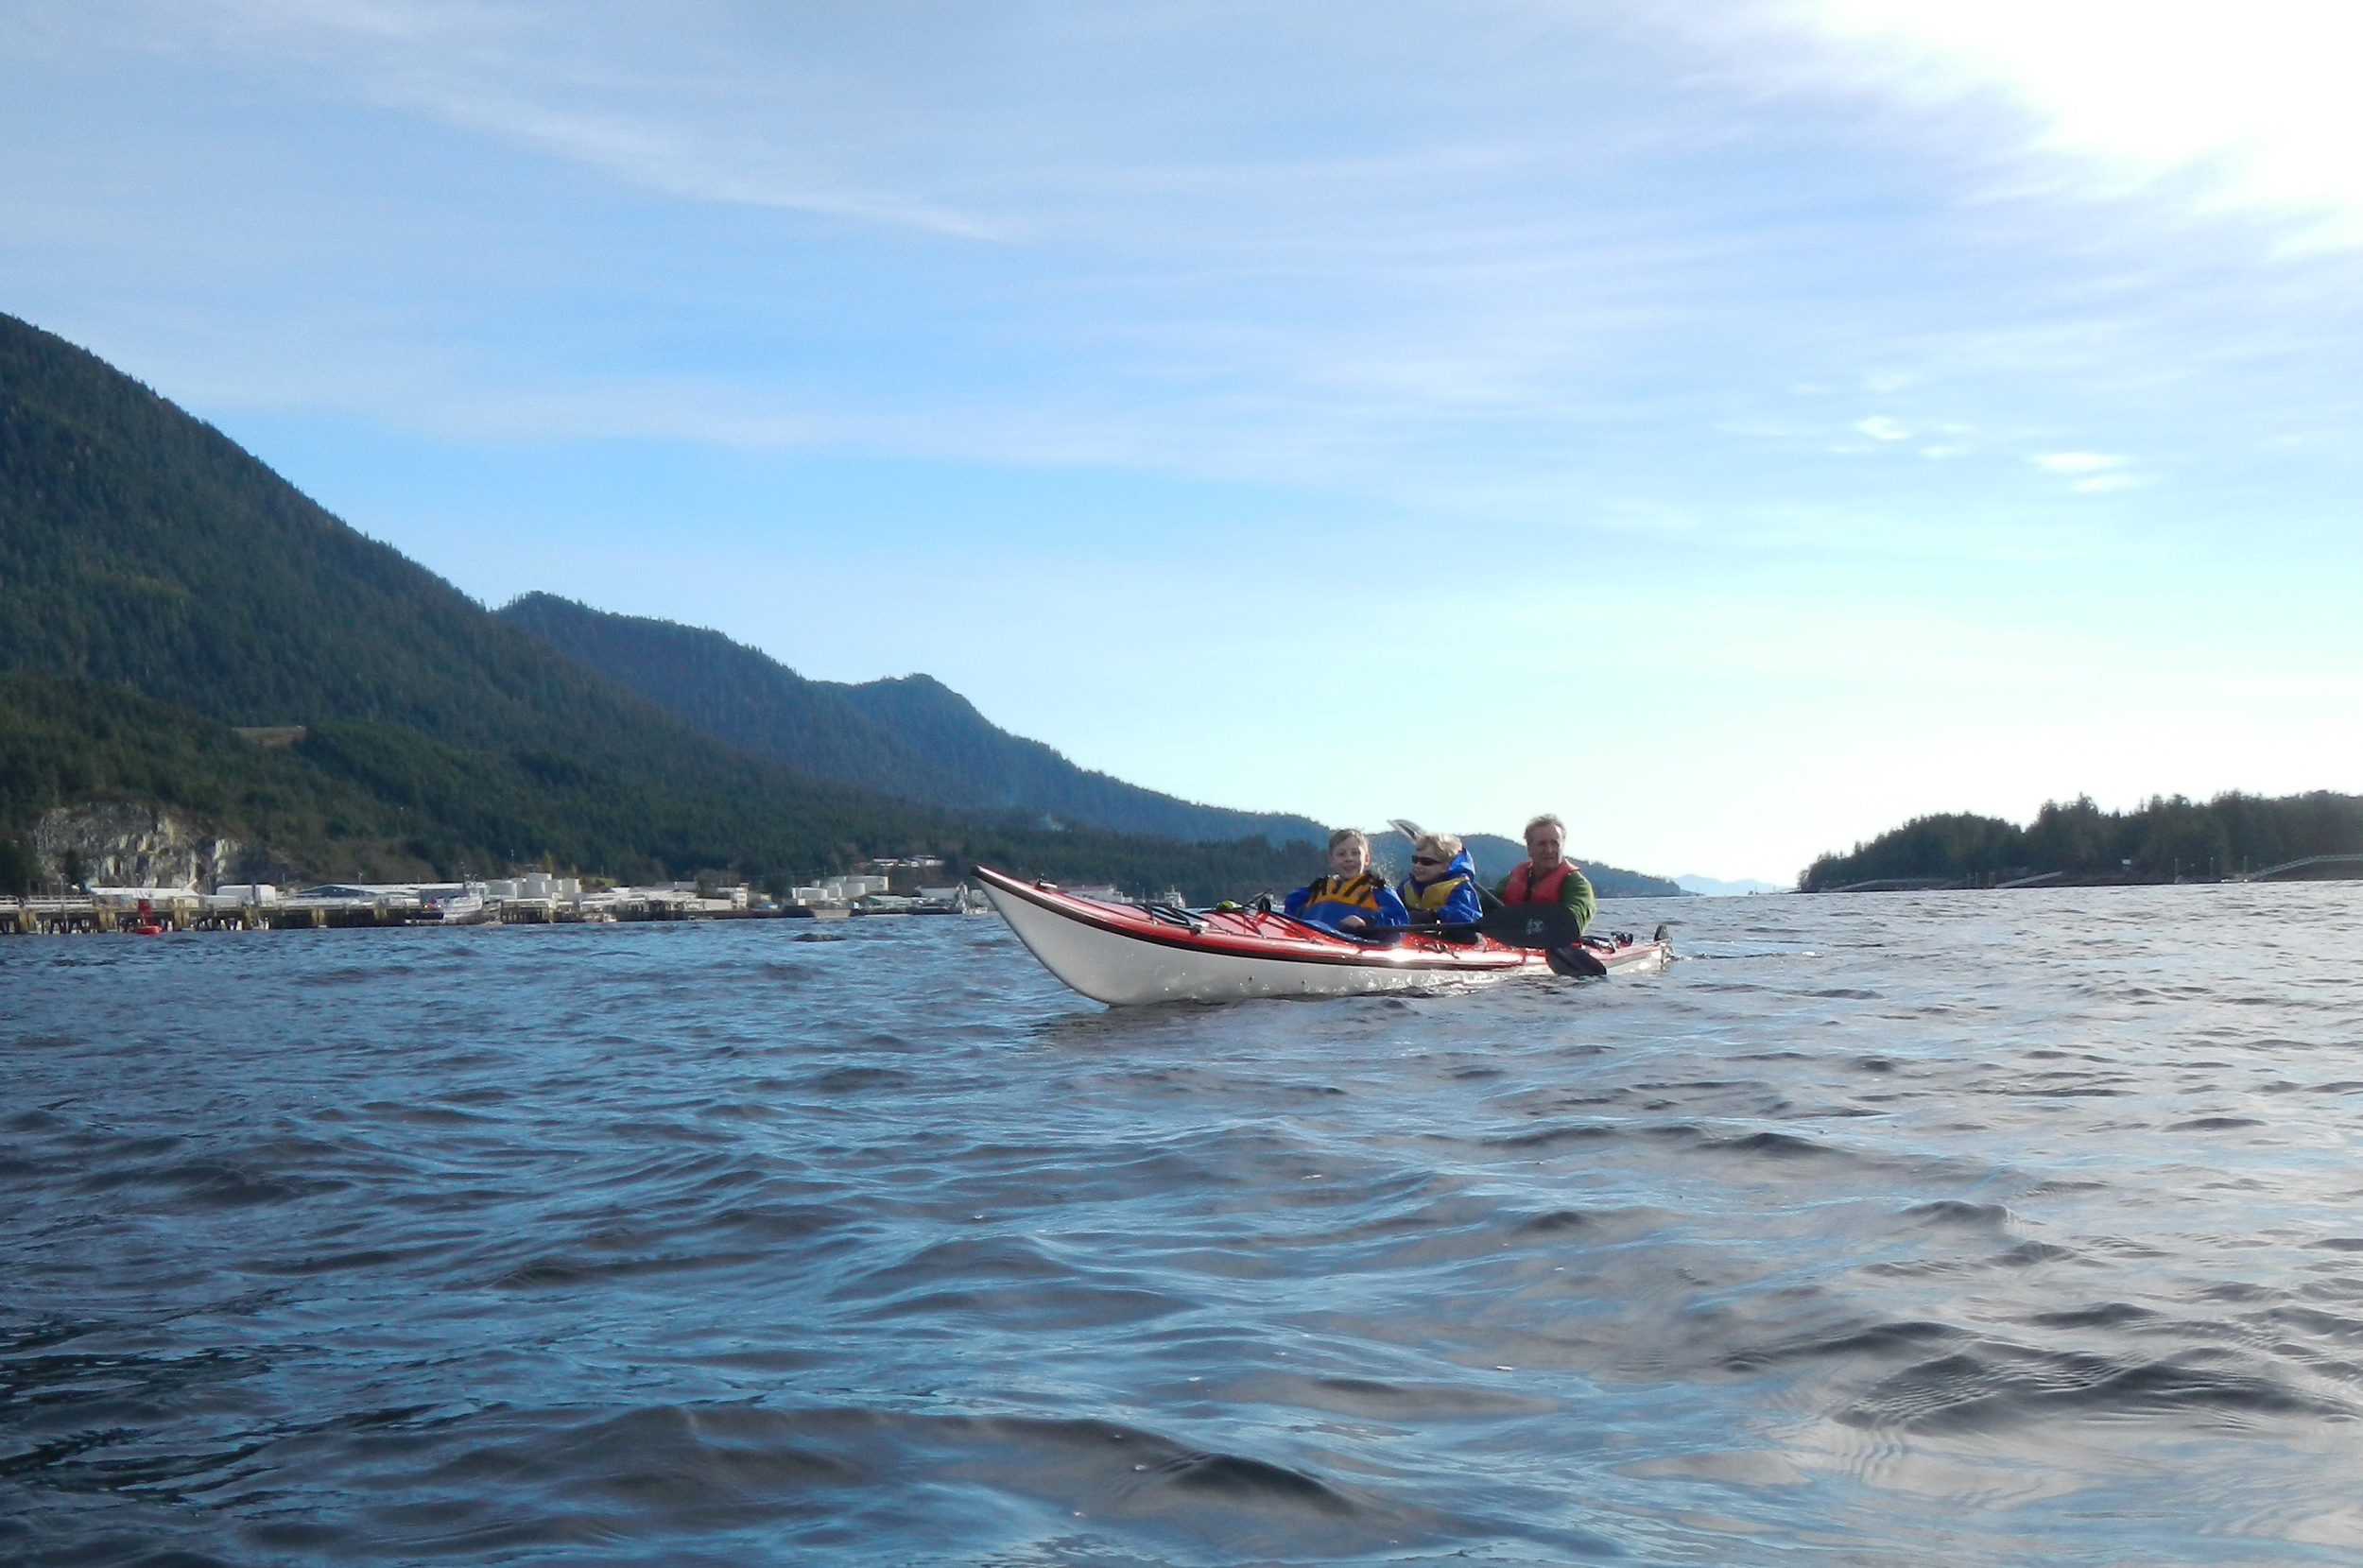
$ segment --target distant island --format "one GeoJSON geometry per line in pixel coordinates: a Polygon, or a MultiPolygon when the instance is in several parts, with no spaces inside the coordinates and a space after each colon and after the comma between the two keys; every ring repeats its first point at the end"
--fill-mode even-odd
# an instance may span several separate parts
{"type": "Polygon", "coordinates": [[[1704,897],[1728,897],[1788,892],[1789,887],[1752,879],[1723,880],[1692,873],[1685,873],[1673,879],[1677,886],[1685,892],[1704,897]]]}
{"type": "Polygon", "coordinates": [[[2102,811],[2088,798],[2046,803],[2026,826],[1974,814],[1940,814],[1913,819],[1846,853],[1822,854],[1800,875],[1800,891],[1871,891],[1908,887],[2104,885],[2227,881],[2256,877],[2363,877],[2363,797],[2318,792],[2270,799],[2231,792],[2200,804],[2180,796],[2154,798],[2131,812],[2102,811]]]}

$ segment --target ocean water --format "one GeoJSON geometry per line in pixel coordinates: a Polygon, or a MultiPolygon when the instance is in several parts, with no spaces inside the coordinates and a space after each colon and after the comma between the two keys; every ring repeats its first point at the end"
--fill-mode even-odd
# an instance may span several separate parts
{"type": "Polygon", "coordinates": [[[1290,1563],[2139,1564],[2363,1562],[2363,885],[1611,903],[1610,924],[1674,922],[1683,960],[1663,976],[1379,999],[1108,1010],[1063,991],[993,920],[0,939],[0,1556],[9,1563],[1290,1563]]]}

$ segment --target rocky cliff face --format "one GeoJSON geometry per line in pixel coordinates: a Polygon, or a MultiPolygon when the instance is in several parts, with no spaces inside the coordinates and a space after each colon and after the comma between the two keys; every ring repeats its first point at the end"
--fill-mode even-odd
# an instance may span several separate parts
{"type": "Polygon", "coordinates": [[[159,809],[127,802],[104,801],[54,809],[42,817],[26,836],[26,843],[42,863],[44,877],[64,878],[70,855],[78,863],[80,880],[95,886],[193,887],[208,891],[218,882],[254,879],[248,862],[259,858],[253,847],[215,836],[192,819],[159,809]]]}

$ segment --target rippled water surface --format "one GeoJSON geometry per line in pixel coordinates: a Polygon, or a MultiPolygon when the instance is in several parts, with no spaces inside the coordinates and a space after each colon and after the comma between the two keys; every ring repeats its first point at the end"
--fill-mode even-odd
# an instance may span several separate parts
{"type": "Polygon", "coordinates": [[[1611,903],[1610,924],[1673,921],[1685,961],[1655,979],[1517,982],[1467,994],[1108,1011],[1061,989],[993,920],[0,939],[0,1559],[20,1562],[1231,1563],[1234,1562],[2139,1563],[2363,1561],[2363,887],[2316,886],[1611,903]]]}

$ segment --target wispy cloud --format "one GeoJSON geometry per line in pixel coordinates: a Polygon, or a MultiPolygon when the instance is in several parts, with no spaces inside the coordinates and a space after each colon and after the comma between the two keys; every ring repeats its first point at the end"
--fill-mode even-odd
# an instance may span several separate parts
{"type": "Polygon", "coordinates": [[[861,150],[900,140],[846,121],[845,82],[765,51],[749,34],[747,8],[713,0],[684,0],[659,19],[618,7],[542,5],[526,0],[225,0],[168,6],[150,0],[95,0],[99,32],[111,18],[131,44],[163,51],[207,45],[261,66],[275,60],[311,74],[311,90],[346,91],[554,156],[670,197],[831,216],[974,239],[1000,238],[1003,226],[890,177],[861,150]]]}
{"type": "Polygon", "coordinates": [[[2102,493],[2136,488],[2146,482],[2142,476],[2129,471],[2133,460],[2128,456],[2078,451],[2035,455],[2028,461],[2046,474],[2070,479],[2070,491],[2080,493],[2102,493]]]}
{"type": "Polygon", "coordinates": [[[2034,456],[2030,460],[2036,466],[2050,474],[2078,475],[2123,467],[2130,460],[2123,456],[2072,451],[2034,456]]]}
{"type": "MultiPolygon", "coordinates": [[[[2130,442],[2119,420],[2190,421],[2193,396],[2223,398],[2270,353],[2311,353],[2288,321],[2263,331],[2231,276],[2187,291],[2154,286],[2194,265],[2152,235],[1966,220],[1947,166],[1858,130],[1833,82],[1923,77],[1958,95],[1989,79],[1917,66],[1920,33],[1837,8],[1779,12],[1828,66],[1820,98],[1792,91],[1770,109],[1731,85],[1751,67],[1731,38],[1518,0],[1464,8],[1380,0],[1346,37],[1319,16],[1234,6],[1146,14],[1055,1],[1007,9],[898,0],[873,11],[698,0],[668,9],[513,0],[96,0],[65,46],[234,71],[274,105],[365,106],[379,137],[387,112],[515,161],[538,188],[579,184],[649,242],[505,256],[408,237],[356,198],[350,218],[384,256],[330,255],[301,280],[450,312],[454,367],[506,354],[498,374],[371,370],[422,362],[414,341],[333,360],[240,363],[214,380],[254,399],[348,401],[408,423],[515,433],[869,448],[1330,485],[1431,505],[1537,487],[1598,518],[1663,510],[1732,528],[1733,498],[1817,513],[1834,491],[1896,487],[1834,539],[1911,531],[1910,550],[1987,527],[1946,522],[1965,508],[2135,482],[2126,470],[2064,473],[2018,461],[2043,430],[2130,442]],[[616,320],[645,353],[574,361],[616,320]],[[1940,457],[1949,506],[1902,505],[1940,457]],[[2227,351],[2249,356],[2236,377],[2206,373],[2227,351]]],[[[243,230],[336,233],[310,214],[243,230]]],[[[491,246],[506,215],[483,209],[471,242],[491,246]]]]}

